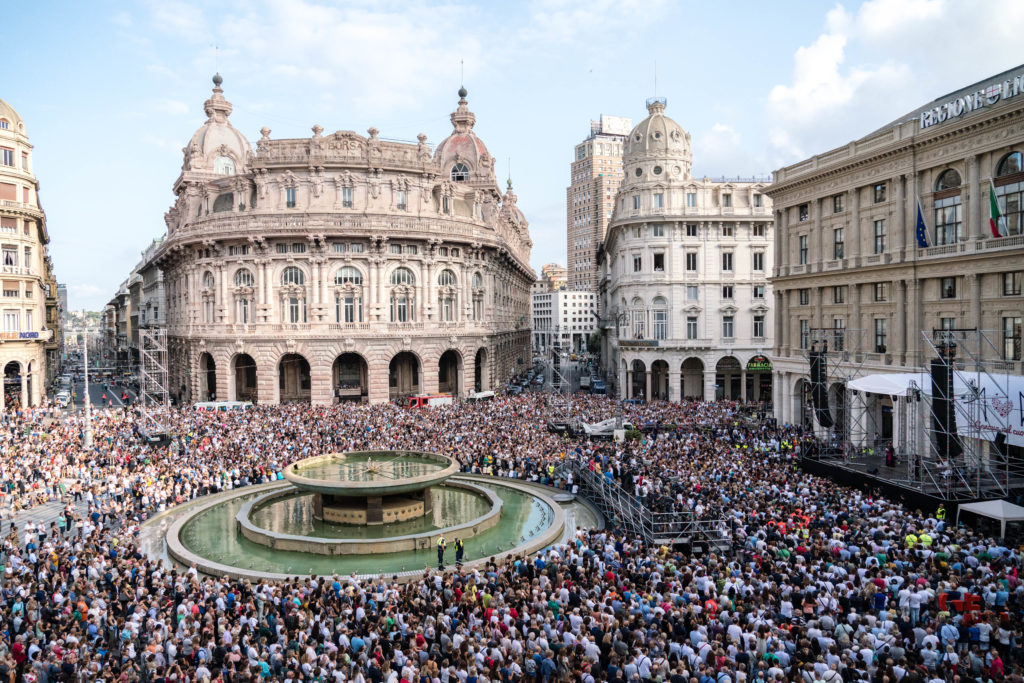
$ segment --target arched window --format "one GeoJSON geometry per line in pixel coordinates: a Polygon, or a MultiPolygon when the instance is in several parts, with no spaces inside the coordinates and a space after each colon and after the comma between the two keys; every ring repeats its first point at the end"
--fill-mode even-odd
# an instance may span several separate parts
{"type": "Polygon", "coordinates": [[[391,285],[415,285],[415,276],[409,268],[400,267],[391,274],[391,285]]]}
{"type": "Polygon", "coordinates": [[[449,269],[444,269],[439,275],[438,284],[443,287],[448,286],[453,288],[456,284],[456,275],[449,269]]]}
{"type": "Polygon", "coordinates": [[[1021,152],[1011,152],[1002,158],[997,166],[996,177],[1001,177],[1015,174],[1024,170],[1024,159],[1021,152]]]}
{"type": "Polygon", "coordinates": [[[941,174],[936,182],[935,191],[941,191],[960,187],[961,183],[961,178],[959,173],[953,169],[948,169],[941,174]]]}
{"type": "Polygon", "coordinates": [[[242,268],[235,273],[234,280],[235,287],[252,287],[254,284],[254,276],[248,269],[242,268]]]}
{"type": "Polygon", "coordinates": [[[632,310],[632,330],[634,339],[646,339],[646,312],[644,309],[642,300],[638,297],[632,300],[631,306],[632,310]]]}
{"type": "Polygon", "coordinates": [[[460,162],[453,165],[451,172],[451,181],[469,181],[469,167],[465,164],[460,162]]]}
{"type": "Polygon", "coordinates": [[[283,271],[282,278],[282,285],[304,285],[305,279],[303,271],[297,267],[293,266],[289,266],[283,271]]]}
{"type": "Polygon", "coordinates": [[[9,120],[0,118],[0,129],[6,130],[9,129],[9,120]]]}
{"type": "Polygon", "coordinates": [[[483,286],[483,282],[481,274],[479,272],[475,272],[472,277],[472,289],[481,289],[483,286]]]}
{"type": "Polygon", "coordinates": [[[345,266],[338,271],[335,278],[335,285],[342,285],[349,284],[356,285],[363,285],[363,277],[361,273],[357,268],[350,266],[345,266]]]}
{"type": "Polygon", "coordinates": [[[652,301],[653,311],[653,329],[654,339],[661,340],[667,339],[668,307],[667,300],[663,297],[658,296],[652,301]]]}
{"type": "Polygon", "coordinates": [[[215,283],[214,275],[209,271],[204,273],[202,280],[202,286],[205,288],[211,289],[214,287],[215,283]]]}
{"type": "Polygon", "coordinates": [[[233,175],[235,172],[235,167],[234,162],[230,157],[224,156],[220,156],[215,160],[214,167],[214,173],[222,175],[233,175]]]}

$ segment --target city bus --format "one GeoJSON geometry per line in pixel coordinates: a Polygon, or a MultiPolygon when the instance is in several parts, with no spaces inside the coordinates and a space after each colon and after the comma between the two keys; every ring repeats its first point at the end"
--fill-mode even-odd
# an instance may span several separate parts
{"type": "Polygon", "coordinates": [[[253,403],[246,401],[209,401],[205,402],[198,402],[194,404],[194,408],[199,411],[217,411],[221,412],[236,411],[247,411],[253,408],[253,403]]]}

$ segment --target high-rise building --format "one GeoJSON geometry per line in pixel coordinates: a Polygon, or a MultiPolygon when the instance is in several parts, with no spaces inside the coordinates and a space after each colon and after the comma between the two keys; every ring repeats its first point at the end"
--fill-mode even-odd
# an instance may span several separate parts
{"type": "Polygon", "coordinates": [[[648,101],[649,116],[633,129],[624,144],[624,180],[616,198],[615,211],[603,247],[601,263],[606,278],[601,283],[604,317],[614,328],[607,337],[606,367],[622,398],[767,400],[771,395],[771,365],[765,354],[772,348],[773,329],[768,315],[771,290],[768,278],[772,262],[772,230],[770,202],[762,193],[767,184],[754,179],[715,180],[693,177],[690,135],[665,114],[665,99],[655,98],[648,101]]]}
{"type": "Polygon", "coordinates": [[[575,147],[571,170],[571,183],[567,190],[567,272],[569,289],[596,292],[600,276],[597,261],[597,255],[614,208],[615,195],[623,179],[622,160],[623,143],[632,126],[631,118],[602,115],[598,121],[591,121],[590,135],[575,147]]]}
{"type": "Polygon", "coordinates": [[[0,366],[3,372],[3,386],[0,392],[0,410],[17,404],[23,407],[39,405],[47,378],[47,360],[56,363],[60,358],[50,346],[59,338],[59,318],[56,314],[56,286],[47,250],[49,239],[44,214],[38,199],[38,182],[33,172],[32,161],[33,147],[28,139],[24,121],[10,105],[0,99],[0,257],[0,278],[2,282],[2,302],[0,306],[0,366]]]}

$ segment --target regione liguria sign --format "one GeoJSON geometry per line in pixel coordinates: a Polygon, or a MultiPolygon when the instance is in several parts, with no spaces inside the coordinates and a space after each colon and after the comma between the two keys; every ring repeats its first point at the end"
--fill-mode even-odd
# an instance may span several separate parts
{"type": "Polygon", "coordinates": [[[1016,76],[1012,80],[1008,79],[991,84],[984,88],[958,97],[938,106],[925,111],[920,114],[920,127],[923,129],[961,116],[972,111],[993,105],[1001,99],[1010,99],[1024,92],[1024,76],[1016,76]]]}

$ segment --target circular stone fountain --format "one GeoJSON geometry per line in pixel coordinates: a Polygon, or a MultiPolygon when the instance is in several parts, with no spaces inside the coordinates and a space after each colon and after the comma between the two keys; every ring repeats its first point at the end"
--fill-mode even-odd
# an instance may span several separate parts
{"type": "Polygon", "coordinates": [[[305,459],[287,466],[282,474],[298,489],[313,492],[314,518],[333,523],[357,525],[375,525],[405,521],[424,516],[432,511],[431,487],[441,483],[458,472],[459,466],[451,457],[430,453],[408,452],[387,453],[375,452],[350,452],[329,454],[305,459]]]}
{"type": "MultiPolygon", "coordinates": [[[[415,451],[374,451],[325,454],[299,461],[283,469],[283,480],[201,498],[172,515],[162,528],[168,557],[210,574],[258,578],[284,578],[298,574],[421,575],[424,567],[437,566],[435,550],[438,538],[465,541],[465,565],[513,554],[520,555],[535,552],[562,539],[569,508],[577,520],[590,518],[588,512],[554,501],[546,487],[492,477],[460,474],[458,463],[451,457],[415,451]]],[[[454,552],[450,545],[446,564],[454,564],[454,552]]]]}

